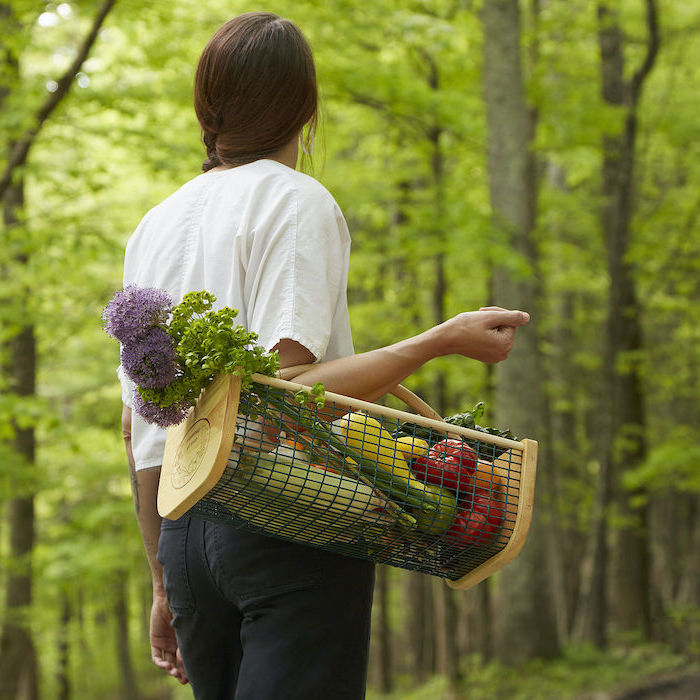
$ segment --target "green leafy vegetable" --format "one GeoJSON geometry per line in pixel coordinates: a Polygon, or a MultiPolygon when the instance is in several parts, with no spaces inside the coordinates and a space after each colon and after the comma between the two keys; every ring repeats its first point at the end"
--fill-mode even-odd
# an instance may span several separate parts
{"type": "MultiPolygon", "coordinates": [[[[484,427],[475,423],[483,417],[486,407],[484,402],[478,402],[471,411],[455,414],[444,418],[445,422],[456,426],[468,428],[488,434],[514,440],[519,440],[509,429],[502,430],[492,427],[484,427]]],[[[393,437],[398,438],[408,435],[426,440],[431,447],[445,438],[444,434],[427,427],[408,422],[403,422],[393,432],[393,437]]],[[[480,459],[493,460],[507,450],[506,449],[463,436],[462,440],[473,449],[477,451],[480,459]]]]}
{"type": "Polygon", "coordinates": [[[257,373],[273,376],[279,368],[279,359],[276,352],[267,352],[261,347],[254,345],[258,338],[257,334],[247,331],[242,325],[233,323],[238,311],[227,306],[215,311],[212,307],[216,299],[214,295],[205,291],[187,293],[181,303],[173,307],[170,322],[163,327],[173,340],[179,372],[174,381],[161,389],[138,389],[144,400],[166,407],[182,402],[193,406],[201,391],[220,373],[230,373],[241,377],[244,390],[250,387],[252,374],[257,373]]]}

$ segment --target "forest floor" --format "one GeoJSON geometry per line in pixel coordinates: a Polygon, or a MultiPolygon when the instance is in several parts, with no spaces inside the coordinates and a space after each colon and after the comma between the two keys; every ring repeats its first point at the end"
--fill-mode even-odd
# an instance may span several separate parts
{"type": "MultiPolygon", "coordinates": [[[[493,689],[490,693],[483,688],[477,688],[475,693],[468,688],[457,698],[449,692],[445,677],[436,677],[420,688],[397,690],[390,694],[381,694],[371,687],[368,689],[367,700],[570,700],[700,700],[700,668],[695,664],[687,668],[638,679],[638,683],[625,683],[624,689],[606,690],[591,690],[582,694],[568,693],[563,690],[545,690],[539,691],[529,683],[514,693],[493,689]]],[[[190,687],[178,687],[168,684],[160,694],[149,696],[153,700],[192,700],[190,687]]]]}
{"type": "Polygon", "coordinates": [[[577,700],[700,700],[700,672],[675,674],[671,676],[662,676],[652,679],[647,679],[637,686],[629,688],[625,691],[612,694],[595,694],[582,696],[577,700]]]}
{"type": "Polygon", "coordinates": [[[415,687],[407,677],[397,678],[394,692],[383,695],[371,686],[368,690],[367,700],[700,700],[700,659],[696,653],[677,654],[662,646],[647,644],[622,645],[603,651],[582,647],[567,649],[561,658],[549,661],[535,660],[516,668],[490,664],[482,665],[477,662],[465,669],[463,690],[457,695],[451,692],[445,676],[436,676],[423,686],[415,687]]]}

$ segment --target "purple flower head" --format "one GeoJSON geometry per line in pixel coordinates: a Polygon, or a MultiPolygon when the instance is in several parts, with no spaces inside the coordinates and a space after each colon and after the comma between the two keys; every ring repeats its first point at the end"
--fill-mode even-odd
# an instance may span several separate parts
{"type": "Polygon", "coordinates": [[[156,424],[161,427],[164,428],[181,423],[186,417],[189,407],[185,402],[180,402],[164,408],[152,402],[144,400],[138,392],[134,393],[134,407],[137,413],[143,417],[147,422],[156,424]]]}
{"type": "Polygon", "coordinates": [[[122,343],[127,343],[143,334],[150,328],[165,322],[172,308],[172,300],[164,290],[130,285],[117,292],[105,308],[103,312],[104,328],[107,333],[122,343]]]}
{"type": "Polygon", "coordinates": [[[121,360],[122,366],[127,375],[138,385],[143,388],[157,389],[166,387],[175,379],[177,372],[176,358],[173,341],[166,331],[157,326],[153,326],[140,335],[130,339],[122,345],[121,360]]]}

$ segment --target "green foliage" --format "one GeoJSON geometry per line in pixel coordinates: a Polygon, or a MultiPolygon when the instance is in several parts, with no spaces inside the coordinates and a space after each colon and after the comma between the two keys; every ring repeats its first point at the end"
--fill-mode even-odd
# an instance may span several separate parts
{"type": "Polygon", "coordinates": [[[652,446],[644,463],[625,473],[624,486],[631,491],[643,490],[653,492],[674,490],[692,493],[700,493],[700,436],[696,426],[679,426],[668,435],[667,439],[652,446]]]}
{"type": "Polygon", "coordinates": [[[294,394],[294,400],[297,404],[302,405],[312,403],[318,408],[322,408],[325,404],[325,390],[324,386],[321,382],[317,382],[311,387],[311,391],[300,390],[294,394]]]}
{"type": "Polygon", "coordinates": [[[238,310],[225,307],[215,311],[211,308],[216,299],[210,292],[203,291],[184,294],[182,302],[173,307],[171,321],[163,327],[173,340],[177,361],[182,373],[172,383],[161,389],[138,389],[143,398],[164,407],[183,402],[193,406],[202,391],[218,373],[229,373],[241,377],[243,389],[250,386],[252,374],[259,373],[271,376],[279,369],[279,358],[276,352],[269,353],[259,346],[250,347],[257,339],[257,334],[247,331],[241,324],[233,325],[238,310]]]}

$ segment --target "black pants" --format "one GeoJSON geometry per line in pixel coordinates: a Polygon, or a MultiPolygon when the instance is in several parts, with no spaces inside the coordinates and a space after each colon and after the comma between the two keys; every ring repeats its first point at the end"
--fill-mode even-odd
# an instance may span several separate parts
{"type": "Polygon", "coordinates": [[[185,517],[175,521],[163,520],[158,557],[163,565],[165,586],[180,649],[196,700],[361,700],[365,694],[374,567],[372,563],[266,537],[228,526],[185,517]]]}

